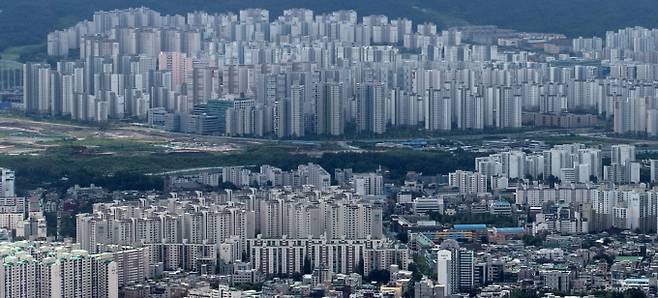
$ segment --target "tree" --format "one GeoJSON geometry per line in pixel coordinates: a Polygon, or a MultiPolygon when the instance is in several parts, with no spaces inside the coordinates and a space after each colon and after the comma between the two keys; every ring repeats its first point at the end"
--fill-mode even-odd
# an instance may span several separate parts
{"type": "Polygon", "coordinates": [[[364,275],[365,271],[365,266],[363,257],[361,256],[357,265],[354,271],[362,276],[364,275]]]}
{"type": "Polygon", "coordinates": [[[224,190],[222,189],[238,190],[239,188],[234,184],[230,182],[221,182],[218,186],[218,187],[216,188],[224,190]]]}
{"type": "Polygon", "coordinates": [[[546,181],[552,189],[556,184],[560,184],[561,180],[557,177],[552,175],[549,175],[546,180],[546,181]]]}
{"type": "Polygon", "coordinates": [[[539,298],[539,296],[536,291],[532,290],[525,290],[517,289],[512,291],[509,297],[512,298],[539,298]]]}
{"type": "Polygon", "coordinates": [[[74,215],[65,214],[60,217],[60,229],[59,233],[61,237],[75,237],[76,235],[76,220],[74,215]]]}
{"type": "Polygon", "coordinates": [[[623,293],[623,297],[626,298],[643,298],[647,297],[645,293],[641,290],[639,289],[633,288],[627,290],[623,293]]]}
{"type": "Polygon", "coordinates": [[[646,294],[642,290],[638,289],[629,289],[623,292],[615,291],[601,291],[593,293],[596,297],[613,298],[643,298],[647,297],[646,294]]]}
{"type": "Polygon", "coordinates": [[[402,230],[401,232],[397,233],[397,239],[401,242],[403,243],[407,243],[408,241],[408,234],[406,230],[402,230]]]}
{"type": "Polygon", "coordinates": [[[295,281],[302,281],[303,279],[303,274],[298,272],[294,272],[296,273],[291,274],[291,278],[295,281]]]}
{"type": "Polygon", "coordinates": [[[422,279],[423,275],[419,268],[414,261],[408,265],[408,270],[411,271],[412,271],[412,281],[419,281],[422,279]]]}
{"type": "Polygon", "coordinates": [[[530,235],[524,235],[522,239],[525,245],[528,246],[536,246],[538,247],[542,245],[543,241],[541,238],[530,235]]]}
{"type": "Polygon", "coordinates": [[[611,265],[614,263],[614,259],[616,259],[612,256],[605,254],[601,253],[603,254],[598,254],[593,257],[593,260],[603,260],[610,265],[611,265]]]}
{"type": "Polygon", "coordinates": [[[582,248],[587,249],[591,248],[592,247],[596,246],[596,242],[590,239],[586,239],[582,241],[581,246],[582,248]]]}
{"type": "Polygon", "coordinates": [[[303,273],[306,274],[311,274],[312,272],[312,268],[311,261],[308,255],[307,254],[304,258],[303,269],[303,273]]]}
{"type": "Polygon", "coordinates": [[[407,287],[406,288],[405,292],[404,292],[402,297],[407,298],[414,298],[415,296],[415,280],[414,282],[413,280],[409,282],[407,287]]]}
{"type": "MultiPolygon", "coordinates": [[[[435,275],[435,274],[432,268],[429,264],[427,259],[424,255],[420,254],[418,254],[413,257],[413,263],[415,267],[416,267],[422,278],[423,274],[425,276],[431,277],[433,280],[435,275]]],[[[408,269],[412,272],[414,270],[408,269]]]]}
{"type": "Polygon", "coordinates": [[[371,282],[373,281],[379,284],[386,283],[390,282],[390,271],[388,270],[383,269],[381,270],[374,270],[369,273],[366,279],[366,280],[371,282]]]}

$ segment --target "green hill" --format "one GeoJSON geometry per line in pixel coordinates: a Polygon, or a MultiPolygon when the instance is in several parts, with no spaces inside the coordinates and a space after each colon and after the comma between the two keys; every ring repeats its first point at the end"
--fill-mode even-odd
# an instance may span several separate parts
{"type": "Polygon", "coordinates": [[[341,9],[355,9],[360,15],[373,14],[385,14],[391,17],[408,17],[417,22],[432,21],[443,27],[452,25],[475,24],[491,24],[503,27],[531,31],[557,32],[573,36],[584,36],[599,35],[606,31],[623,27],[639,25],[649,27],[658,27],[658,6],[654,0],[454,0],[324,0],[320,1],[280,0],[115,0],[108,1],[92,0],[37,0],[23,1],[0,1],[0,50],[10,47],[44,43],[48,31],[68,26],[82,19],[90,17],[94,11],[129,7],[146,6],[165,13],[183,13],[195,10],[203,10],[212,12],[233,11],[250,7],[261,7],[271,10],[274,16],[286,8],[305,7],[321,13],[341,9]]]}

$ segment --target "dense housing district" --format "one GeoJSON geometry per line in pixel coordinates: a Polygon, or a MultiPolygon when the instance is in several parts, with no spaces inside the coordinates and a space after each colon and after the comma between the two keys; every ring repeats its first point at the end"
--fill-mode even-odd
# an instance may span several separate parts
{"type": "Polygon", "coordinates": [[[0,157],[0,297],[82,297],[86,298],[143,297],[484,297],[655,297],[658,293],[658,149],[658,30],[636,27],[607,32],[603,37],[568,38],[562,34],[521,32],[489,26],[441,27],[378,15],[360,16],[352,9],[320,14],[307,9],[287,9],[277,17],[260,8],[217,14],[198,11],[182,15],[164,15],[147,8],[95,12],[92,18],[47,35],[48,61],[24,63],[0,61],[0,108],[13,124],[0,127],[3,151],[11,144],[17,149],[0,157]],[[373,154],[440,156],[420,165],[426,170],[406,168],[407,158],[370,168],[373,154]],[[79,183],[90,170],[80,165],[91,160],[96,166],[123,167],[141,157],[146,161],[127,171],[106,172],[94,178],[103,184],[79,183]],[[171,152],[196,153],[199,159],[226,158],[225,165],[198,164],[181,169],[155,165],[157,155],[176,165],[193,161],[171,152]],[[37,157],[54,158],[49,165],[74,169],[33,186],[41,169],[30,163],[37,157]],[[44,125],[79,134],[92,128],[96,138],[67,136],[61,145],[48,138],[44,125]],[[327,167],[328,151],[353,153],[352,164],[327,167]],[[315,149],[297,153],[270,151],[256,159],[250,144],[266,151],[273,145],[315,149]],[[169,142],[153,153],[137,134],[154,143],[165,137],[169,142]],[[25,127],[8,127],[27,118],[38,119],[25,127]],[[20,139],[36,131],[40,140],[20,139]],[[19,151],[33,145],[39,150],[19,151]]]}

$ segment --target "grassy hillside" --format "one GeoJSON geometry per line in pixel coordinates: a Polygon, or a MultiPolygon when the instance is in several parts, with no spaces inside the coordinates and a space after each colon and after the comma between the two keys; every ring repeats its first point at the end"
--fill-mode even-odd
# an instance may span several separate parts
{"type": "Polygon", "coordinates": [[[408,171],[417,171],[428,175],[443,174],[459,169],[470,169],[473,165],[473,160],[479,155],[467,152],[456,154],[442,151],[430,152],[422,152],[411,150],[394,150],[383,152],[351,153],[326,153],[321,157],[304,155],[296,153],[289,146],[263,145],[250,147],[243,151],[231,153],[166,153],[159,147],[144,143],[116,140],[91,140],[69,142],[65,145],[53,147],[38,155],[0,155],[0,167],[10,168],[16,171],[17,189],[24,191],[40,187],[52,187],[66,189],[74,184],[87,185],[92,183],[115,190],[122,189],[152,189],[162,181],[157,176],[143,176],[147,174],[155,174],[167,171],[202,167],[270,164],[286,170],[295,168],[300,164],[311,162],[320,164],[331,173],[337,168],[353,168],[355,172],[373,171],[380,166],[390,171],[389,178],[401,180],[408,171]]]}
{"type": "Polygon", "coordinates": [[[90,0],[32,0],[28,1],[0,1],[0,50],[10,47],[43,43],[48,32],[54,29],[68,26],[81,19],[90,17],[93,11],[140,6],[147,6],[165,13],[182,13],[195,10],[202,10],[218,12],[236,10],[249,7],[261,7],[269,9],[275,14],[286,8],[297,7],[306,7],[321,12],[343,9],[356,9],[360,15],[371,14],[385,14],[392,17],[405,16],[418,21],[432,21],[444,26],[469,24],[492,24],[504,27],[532,31],[543,31],[558,32],[574,36],[600,34],[608,30],[626,26],[639,25],[650,27],[658,27],[658,7],[654,0],[461,0],[335,0],[312,1],[292,0],[192,0],[185,1],[175,0],[114,0],[110,1],[90,0]]]}

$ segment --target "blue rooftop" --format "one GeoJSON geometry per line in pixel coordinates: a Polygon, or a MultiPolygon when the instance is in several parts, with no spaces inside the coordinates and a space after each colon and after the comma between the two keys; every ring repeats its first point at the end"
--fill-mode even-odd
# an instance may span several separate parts
{"type": "Polygon", "coordinates": [[[502,200],[497,200],[492,204],[494,205],[498,205],[507,206],[511,205],[508,201],[502,200]]]}
{"type": "Polygon", "coordinates": [[[483,230],[487,229],[487,228],[486,224],[456,224],[453,226],[453,230],[471,231],[474,230],[483,230]]]}
{"type": "Polygon", "coordinates": [[[500,228],[496,228],[496,233],[510,234],[514,234],[521,233],[525,232],[525,229],[521,227],[502,227],[500,228]]]}

